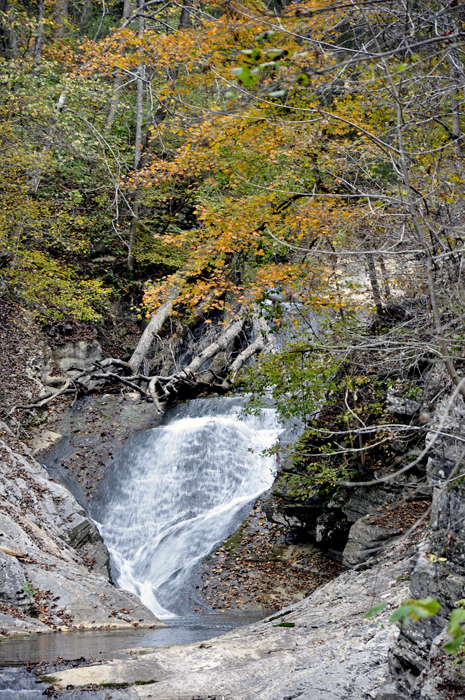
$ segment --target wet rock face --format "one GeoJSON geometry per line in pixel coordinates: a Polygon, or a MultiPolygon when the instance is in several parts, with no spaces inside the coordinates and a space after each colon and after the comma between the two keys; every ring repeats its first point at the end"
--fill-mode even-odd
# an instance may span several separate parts
{"type": "Polygon", "coordinates": [[[159,624],[157,619],[140,602],[133,594],[113,588],[108,579],[108,554],[97,530],[73,496],[62,484],[52,481],[44,468],[35,461],[26,446],[14,438],[6,426],[0,425],[0,545],[6,552],[0,553],[0,636],[38,631],[47,632],[59,629],[148,626],[159,624]]]}
{"type": "Polygon", "coordinates": [[[413,524],[417,517],[429,506],[432,490],[427,488],[420,477],[410,476],[408,480],[414,484],[405,489],[401,483],[397,489],[387,486],[374,488],[356,487],[336,497],[328,505],[322,498],[314,497],[303,503],[297,503],[286,494],[270,494],[263,507],[270,521],[291,527],[300,532],[303,539],[307,539],[327,551],[337,561],[349,568],[365,562],[405,531],[407,524],[413,524]]]}

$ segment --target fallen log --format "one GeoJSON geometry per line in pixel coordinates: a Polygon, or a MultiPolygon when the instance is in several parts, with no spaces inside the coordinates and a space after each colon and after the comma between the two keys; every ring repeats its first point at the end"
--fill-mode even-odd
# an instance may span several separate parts
{"type": "Polygon", "coordinates": [[[234,381],[235,376],[249,358],[254,354],[263,350],[266,344],[266,341],[264,333],[266,330],[261,322],[262,319],[255,318],[253,321],[253,327],[255,338],[254,342],[251,344],[240,353],[232,363],[229,371],[232,376],[232,381],[234,381]]]}
{"type": "Polygon", "coordinates": [[[150,381],[148,387],[149,393],[157,410],[159,415],[163,415],[163,408],[159,400],[156,390],[156,384],[159,379],[158,377],[153,377],[150,381]]]}
{"type": "Polygon", "coordinates": [[[253,328],[255,340],[236,357],[229,369],[229,374],[233,383],[237,373],[251,356],[256,353],[264,351],[273,353],[277,352],[277,343],[273,334],[270,330],[264,317],[259,315],[258,309],[253,317],[253,328]]]}
{"type": "Polygon", "coordinates": [[[146,391],[132,381],[133,377],[127,378],[106,370],[102,368],[101,363],[92,363],[101,370],[101,373],[92,373],[90,376],[94,379],[104,379],[108,378],[116,380],[138,392],[146,396],[148,395],[146,391]]]}
{"type": "MultiPolygon", "coordinates": [[[[244,317],[243,317],[232,323],[220,337],[206,348],[196,357],[190,363],[182,372],[189,374],[195,374],[202,366],[205,362],[213,357],[219,352],[226,349],[230,342],[238,336],[244,324],[244,317]]],[[[244,312],[242,307],[239,312],[239,316],[243,316],[244,312]]]]}
{"type": "MultiPolygon", "coordinates": [[[[211,343],[184,368],[175,374],[168,376],[146,376],[137,372],[149,348],[154,336],[168,316],[173,304],[171,300],[164,304],[152,318],[129,362],[114,358],[108,358],[93,364],[94,370],[83,372],[77,376],[68,378],[62,389],[38,398],[27,405],[15,406],[6,416],[11,416],[17,410],[35,409],[42,406],[63,394],[75,392],[77,397],[80,392],[96,391],[97,387],[90,387],[80,381],[84,377],[88,380],[102,380],[113,383],[120,383],[139,393],[143,399],[153,402],[160,417],[168,405],[179,396],[191,397],[202,391],[224,393],[230,386],[212,371],[211,373],[218,383],[211,381],[202,381],[201,367],[218,354],[227,350],[242,330],[245,322],[245,308],[240,308],[238,318],[227,327],[216,340],[211,343]],[[146,382],[146,389],[141,385],[146,382]]],[[[229,368],[229,372],[235,374],[252,355],[265,349],[273,349],[274,338],[269,330],[265,320],[257,315],[254,319],[253,324],[255,340],[238,355],[229,368]]]]}

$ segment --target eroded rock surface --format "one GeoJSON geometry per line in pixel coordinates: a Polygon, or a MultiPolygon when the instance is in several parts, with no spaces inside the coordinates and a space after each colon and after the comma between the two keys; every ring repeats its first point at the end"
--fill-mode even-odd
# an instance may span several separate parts
{"type": "Polygon", "coordinates": [[[51,480],[45,469],[35,461],[26,446],[15,439],[6,426],[0,424],[0,582],[0,634],[7,635],[39,631],[46,632],[64,628],[87,628],[149,626],[161,624],[140,602],[133,594],[115,588],[108,579],[108,553],[95,526],[87,517],[81,506],[64,486],[51,480]]]}
{"type": "Polygon", "coordinates": [[[44,444],[44,431],[36,428],[32,433],[31,446],[40,462],[44,464],[51,476],[64,484],[84,507],[91,499],[99,482],[128,439],[137,431],[153,427],[156,423],[157,414],[150,405],[139,400],[138,394],[130,393],[90,395],[76,402],[71,409],[64,405],[51,408],[47,424],[57,438],[49,444],[44,444]]]}
{"type": "Polygon", "coordinates": [[[359,572],[346,572],[299,603],[264,621],[235,630],[223,636],[203,643],[135,650],[130,660],[115,661],[61,671],[56,674],[57,681],[62,687],[128,683],[125,697],[176,700],[195,697],[203,698],[212,697],[242,700],[280,700],[300,697],[304,700],[357,700],[373,698],[386,683],[388,676],[388,653],[398,634],[397,628],[387,622],[388,612],[373,620],[363,620],[363,614],[382,598],[393,607],[403,600],[409,587],[405,580],[410,564],[394,550],[383,563],[371,571],[359,572]]]}
{"type": "MultiPolygon", "coordinates": [[[[411,576],[408,598],[436,598],[441,604],[441,610],[433,618],[419,622],[402,630],[397,642],[390,652],[391,685],[396,689],[399,698],[430,700],[449,700],[465,696],[465,675],[462,664],[454,664],[455,658],[445,653],[443,646],[450,613],[465,596],[465,505],[463,484],[464,460],[463,437],[465,433],[465,402],[460,396],[451,404],[450,396],[445,398],[438,405],[426,440],[430,447],[427,469],[428,484],[433,490],[430,533],[420,547],[411,576]]],[[[387,690],[376,700],[390,700],[387,690]]]]}

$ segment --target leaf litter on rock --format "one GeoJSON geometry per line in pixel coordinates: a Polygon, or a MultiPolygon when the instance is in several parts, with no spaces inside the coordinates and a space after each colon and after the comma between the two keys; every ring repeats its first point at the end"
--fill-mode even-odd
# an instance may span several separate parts
{"type": "Polygon", "coordinates": [[[227,543],[220,546],[204,563],[198,588],[200,600],[218,611],[234,606],[243,610],[266,609],[279,609],[299,600],[308,595],[319,586],[335,577],[340,571],[340,566],[310,544],[293,544],[291,529],[267,522],[259,500],[241,528],[227,543]]]}

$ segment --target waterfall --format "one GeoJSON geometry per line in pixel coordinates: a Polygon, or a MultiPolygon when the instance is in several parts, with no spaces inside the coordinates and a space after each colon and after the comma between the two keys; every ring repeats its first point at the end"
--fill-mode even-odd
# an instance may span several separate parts
{"type": "Polygon", "coordinates": [[[275,443],[281,429],[273,409],[265,409],[257,416],[238,417],[243,401],[237,398],[213,398],[190,401],[171,412],[161,426],[138,434],[128,443],[105,477],[91,506],[91,513],[110,552],[114,577],[120,587],[133,592],[160,618],[171,617],[186,610],[191,578],[196,564],[213,550],[216,545],[234,532],[246,515],[252,502],[272,485],[275,468],[275,457],[262,457],[260,453],[275,443]]]}

